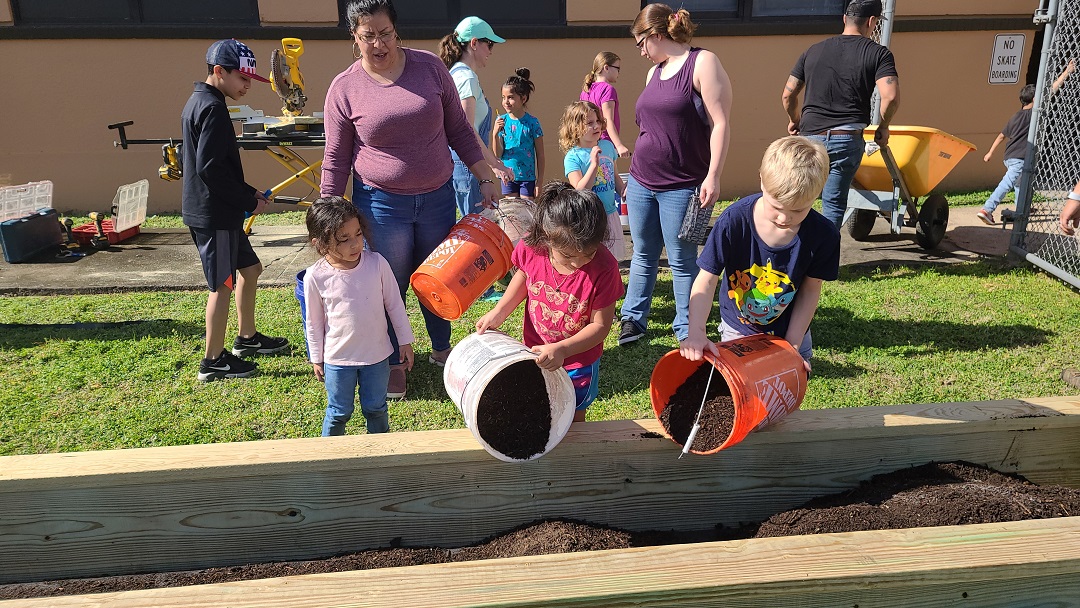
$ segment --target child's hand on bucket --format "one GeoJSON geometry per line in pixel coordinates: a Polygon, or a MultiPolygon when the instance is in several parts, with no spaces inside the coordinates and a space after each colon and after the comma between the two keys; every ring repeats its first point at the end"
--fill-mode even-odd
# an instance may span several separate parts
{"type": "Polygon", "coordinates": [[[715,344],[706,337],[703,332],[694,332],[692,331],[688,337],[679,343],[679,350],[681,355],[688,360],[695,361],[701,360],[706,352],[710,352],[715,356],[719,356],[719,352],[715,344]]]}
{"type": "Polygon", "coordinates": [[[489,329],[497,330],[506,319],[501,317],[496,306],[496,308],[483,315],[476,323],[475,325],[477,333],[482,334],[489,329]]]}
{"type": "Polygon", "coordinates": [[[545,370],[552,371],[556,370],[562,367],[565,361],[566,356],[561,347],[557,344],[545,344],[532,347],[531,351],[538,356],[537,365],[545,370]]]}
{"type": "Polygon", "coordinates": [[[399,360],[406,366],[406,370],[412,370],[415,360],[415,356],[413,348],[411,344],[404,344],[399,346],[399,360]]]}

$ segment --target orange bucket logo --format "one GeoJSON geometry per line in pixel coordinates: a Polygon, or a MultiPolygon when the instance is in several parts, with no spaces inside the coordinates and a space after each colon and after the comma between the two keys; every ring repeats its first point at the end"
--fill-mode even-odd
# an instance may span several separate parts
{"type": "Polygon", "coordinates": [[[717,448],[706,451],[690,450],[697,454],[711,454],[741,442],[752,430],[765,427],[781,419],[799,407],[805,395],[807,378],[801,354],[784,339],[765,334],[757,334],[718,344],[719,357],[708,356],[702,361],[691,361],[682,357],[677,349],[665,354],[655,366],[650,379],[650,397],[655,416],[658,420],[678,388],[703,365],[713,365],[727,383],[734,403],[734,425],[728,438],[717,448]]]}
{"type": "Polygon", "coordinates": [[[508,237],[496,223],[478,214],[469,214],[462,218],[454,227],[446,238],[425,260],[411,276],[410,283],[419,301],[432,312],[446,320],[456,320],[493,284],[510,270],[513,245],[508,237]]]}

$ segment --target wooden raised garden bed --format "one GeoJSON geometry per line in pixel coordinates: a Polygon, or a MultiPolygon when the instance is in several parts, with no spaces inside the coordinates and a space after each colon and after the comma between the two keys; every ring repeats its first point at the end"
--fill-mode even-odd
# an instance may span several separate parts
{"type": "MultiPolygon", "coordinates": [[[[541,518],[570,518],[632,530],[693,530],[760,520],[816,497],[848,489],[874,475],[933,461],[964,460],[1024,476],[1036,483],[1080,487],[1080,398],[1041,399],[802,411],[716,455],[684,458],[654,420],[577,424],[557,448],[539,460],[518,464],[498,461],[481,449],[466,430],[456,430],[11,457],[0,458],[0,584],[313,558],[388,545],[453,547],[469,544],[541,518]]],[[[724,606],[804,606],[1069,605],[1080,597],[1080,516],[1050,520],[718,542],[302,576],[190,587],[0,602],[0,606],[230,606],[234,607],[381,606],[724,606]]]]}

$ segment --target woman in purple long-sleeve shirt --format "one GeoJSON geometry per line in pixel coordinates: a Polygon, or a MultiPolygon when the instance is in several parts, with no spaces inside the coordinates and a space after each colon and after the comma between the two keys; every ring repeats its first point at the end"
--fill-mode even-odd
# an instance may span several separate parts
{"type": "MultiPolygon", "coordinates": [[[[484,201],[496,201],[499,193],[479,142],[460,105],[457,90],[442,60],[429,52],[401,47],[396,31],[396,11],[391,0],[353,0],[345,10],[358,60],[334,79],[327,92],[324,115],[326,138],[321,185],[322,196],[344,195],[349,179],[356,175],[352,201],[373,228],[369,245],[389,262],[404,298],[410,275],[445,238],[456,221],[456,206],[451,177],[454,166],[448,149],[452,147],[480,181],[484,201]]],[[[451,323],[421,307],[432,346],[431,363],[441,364],[450,350],[451,323]]],[[[406,391],[405,366],[392,359],[388,398],[402,398],[406,391]]],[[[399,348],[392,328],[390,334],[395,354],[399,348]]]]}

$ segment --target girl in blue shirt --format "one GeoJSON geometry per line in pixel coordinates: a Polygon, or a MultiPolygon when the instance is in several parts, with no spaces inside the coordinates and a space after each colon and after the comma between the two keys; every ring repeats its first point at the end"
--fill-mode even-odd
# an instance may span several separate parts
{"type": "Polygon", "coordinates": [[[530,71],[526,68],[518,68],[502,87],[501,102],[506,114],[499,115],[495,120],[492,135],[492,150],[514,174],[514,180],[503,182],[502,194],[530,199],[535,197],[537,183],[542,183],[545,165],[542,128],[538,120],[526,111],[526,106],[535,85],[529,80],[530,71]]]}

